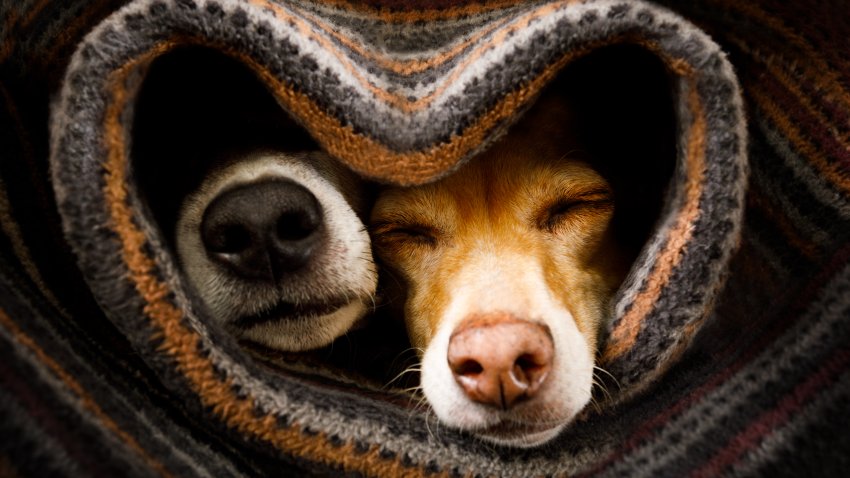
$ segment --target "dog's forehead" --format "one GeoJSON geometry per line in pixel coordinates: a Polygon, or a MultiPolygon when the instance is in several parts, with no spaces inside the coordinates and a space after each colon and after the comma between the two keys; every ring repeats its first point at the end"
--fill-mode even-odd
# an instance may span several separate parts
{"type": "Polygon", "coordinates": [[[557,160],[541,160],[533,161],[533,166],[529,168],[528,173],[516,178],[530,184],[531,189],[544,193],[563,195],[580,194],[590,189],[608,188],[607,181],[593,168],[583,161],[564,157],[557,160]]]}

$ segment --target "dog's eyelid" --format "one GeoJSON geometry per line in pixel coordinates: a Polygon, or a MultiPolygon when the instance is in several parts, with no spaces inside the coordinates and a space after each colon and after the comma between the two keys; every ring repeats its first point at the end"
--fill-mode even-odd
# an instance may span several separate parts
{"type": "Polygon", "coordinates": [[[370,226],[370,233],[377,237],[388,238],[408,238],[432,245],[436,243],[441,233],[438,229],[423,224],[413,223],[383,222],[378,222],[370,226]]]}
{"type": "Polygon", "coordinates": [[[575,210],[581,207],[590,206],[594,206],[608,208],[613,205],[613,193],[608,187],[599,187],[586,190],[579,193],[561,197],[549,203],[541,209],[537,216],[538,228],[552,232],[562,220],[575,210]]]}

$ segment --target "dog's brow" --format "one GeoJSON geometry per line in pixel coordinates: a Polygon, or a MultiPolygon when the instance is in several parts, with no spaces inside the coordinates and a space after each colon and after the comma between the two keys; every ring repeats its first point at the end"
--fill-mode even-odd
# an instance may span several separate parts
{"type": "Polygon", "coordinates": [[[608,186],[604,185],[595,185],[594,187],[584,190],[580,190],[576,193],[571,194],[571,196],[578,200],[589,199],[604,199],[612,195],[612,190],[608,186]]]}
{"type": "Polygon", "coordinates": [[[419,214],[412,213],[412,210],[400,209],[391,209],[387,211],[381,211],[378,215],[377,213],[378,218],[372,221],[371,227],[377,227],[393,225],[423,225],[431,223],[426,218],[419,214]]]}

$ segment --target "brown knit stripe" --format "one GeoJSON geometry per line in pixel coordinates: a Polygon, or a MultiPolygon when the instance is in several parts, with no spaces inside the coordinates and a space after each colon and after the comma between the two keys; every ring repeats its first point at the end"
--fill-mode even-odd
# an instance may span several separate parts
{"type": "Polygon", "coordinates": [[[11,11],[10,15],[6,18],[4,27],[3,27],[6,34],[5,42],[0,47],[0,63],[4,62],[9,56],[14,48],[16,41],[19,36],[15,29],[16,23],[20,17],[20,9],[16,8],[11,11]]]}
{"type": "MultiPolygon", "coordinates": [[[[157,278],[155,261],[144,252],[145,236],[133,220],[133,211],[127,202],[125,132],[120,122],[121,113],[130,97],[124,82],[135,68],[190,40],[176,39],[158,45],[143,56],[132,60],[114,72],[110,79],[112,99],[106,114],[105,129],[107,152],[104,193],[113,227],[121,242],[123,258],[137,291],[146,301],[144,310],[155,330],[152,339],[161,340],[161,349],[176,360],[178,369],[201,400],[231,428],[255,437],[305,459],[365,472],[422,475],[424,471],[403,466],[400,461],[380,458],[380,449],[374,446],[365,454],[356,454],[351,443],[340,446],[332,446],[324,434],[308,435],[301,433],[297,425],[281,428],[273,415],[257,416],[253,397],[240,398],[233,393],[230,380],[220,380],[211,360],[199,350],[200,335],[185,326],[181,310],[168,301],[169,287],[157,278]]],[[[396,153],[368,138],[355,134],[351,127],[342,127],[336,119],[328,115],[304,95],[294,91],[244,54],[227,51],[253,69],[271,88],[283,105],[304,122],[306,126],[329,151],[366,171],[403,182],[423,181],[449,167],[482,142],[494,126],[510,117],[540,91],[566,63],[598,46],[594,45],[565,55],[524,87],[509,94],[474,125],[448,143],[420,152],[396,153]],[[371,158],[375,162],[363,164],[363,158],[371,158]]],[[[702,142],[694,139],[704,137],[704,118],[695,114],[696,119],[691,135],[688,164],[703,159],[692,150],[702,151],[702,142]]],[[[681,74],[690,68],[685,62],[666,59],[671,69],[681,74]]],[[[688,183],[689,197],[700,192],[699,180],[688,183]]],[[[644,44],[652,51],[659,51],[655,45],[644,44]]],[[[686,234],[680,234],[685,242],[689,239],[686,234]]],[[[668,244],[676,243],[674,236],[668,244]]]]}
{"type": "Polygon", "coordinates": [[[425,109],[448,88],[455,83],[457,79],[465,70],[467,66],[475,61],[495,45],[503,43],[506,38],[525,28],[533,22],[577,0],[565,0],[556,3],[545,5],[513,21],[511,27],[498,32],[489,42],[464,55],[464,61],[455,66],[451,74],[441,80],[441,85],[427,95],[411,101],[405,93],[391,93],[364,78],[348,56],[341,51],[328,39],[315,33],[314,27],[303,19],[292,15],[279,6],[264,0],[250,0],[255,4],[270,10],[280,19],[296,27],[300,35],[321,45],[325,51],[333,55],[351,76],[380,100],[406,113],[410,113],[425,109]]]}
{"type": "Polygon", "coordinates": [[[523,4],[523,0],[490,0],[483,2],[467,2],[461,1],[462,5],[445,8],[419,8],[403,11],[393,11],[387,8],[376,8],[364,2],[352,2],[345,0],[323,0],[323,3],[333,7],[368,15],[385,22],[398,23],[428,22],[450,20],[461,17],[478,15],[523,4]]]}
{"type": "Polygon", "coordinates": [[[451,74],[441,80],[441,85],[429,94],[409,104],[412,111],[427,108],[438,97],[444,93],[446,89],[453,85],[461,74],[466,70],[468,66],[476,61],[494,46],[504,43],[507,38],[526,28],[532,23],[541,18],[557,11],[573,2],[575,0],[565,0],[560,2],[545,5],[512,21],[510,26],[499,31],[486,43],[464,55],[464,59],[452,69],[451,74]]]}
{"type": "Polygon", "coordinates": [[[337,446],[331,444],[324,432],[312,435],[302,433],[297,425],[280,427],[275,416],[268,414],[257,416],[258,407],[252,397],[239,398],[233,391],[231,379],[221,380],[213,363],[200,349],[201,337],[185,325],[182,311],[168,300],[169,287],[157,278],[155,261],[145,253],[146,238],[133,219],[133,210],[127,201],[125,130],[119,119],[131,96],[124,83],[133,70],[174,47],[176,43],[163,43],[142,57],[133,59],[110,75],[110,100],[105,117],[104,129],[106,150],[104,195],[111,219],[110,226],[119,237],[123,259],[130,272],[130,279],[139,295],[145,300],[144,312],[154,330],[151,340],[161,341],[161,350],[176,360],[176,367],[202,402],[230,428],[268,443],[295,456],[332,466],[340,466],[346,471],[355,471],[382,476],[425,476],[424,470],[403,465],[400,459],[383,459],[379,447],[374,444],[366,453],[358,453],[353,442],[337,446]]]}
{"type": "Polygon", "coordinates": [[[265,0],[248,0],[253,4],[272,12],[277,18],[285,23],[297,28],[300,37],[307,39],[320,45],[325,52],[333,56],[349,75],[355,79],[366,89],[379,99],[400,109],[404,109],[409,102],[406,97],[389,93],[380,87],[367,80],[363,76],[350,58],[328,39],[321,35],[318,35],[312,25],[299,16],[294,16],[278,5],[265,0]]]}
{"type": "Polygon", "coordinates": [[[48,4],[52,3],[51,0],[41,0],[31,7],[31,9],[25,17],[24,17],[20,23],[20,26],[25,28],[35,19],[48,4]]]}
{"type": "MultiPolygon", "coordinates": [[[[6,191],[5,179],[0,178],[0,229],[7,237],[18,261],[23,267],[25,272],[43,295],[57,311],[63,314],[67,314],[64,308],[51,290],[46,284],[39,270],[32,259],[32,256],[24,238],[18,222],[15,220],[13,210],[6,191]]],[[[0,82],[0,95],[4,98],[7,110],[15,125],[15,134],[20,141],[24,150],[24,154],[30,158],[34,157],[30,144],[27,140],[28,132],[22,125],[22,121],[16,107],[12,97],[4,85],[0,82]]]]}
{"type": "Polygon", "coordinates": [[[79,398],[81,405],[91,413],[103,426],[123,442],[147,464],[161,476],[168,477],[172,476],[162,463],[150,455],[146,451],[129,433],[125,431],[106,413],[100,407],[97,402],[74,377],[52,358],[8,316],[4,310],[0,308],[0,324],[10,332],[16,341],[31,351],[42,364],[61,380],[64,385],[79,398]]]}
{"type": "MultiPolygon", "coordinates": [[[[375,63],[382,68],[401,75],[412,75],[442,65],[460,54],[470,45],[476,43],[482,38],[509,22],[510,18],[492,22],[475,34],[442,53],[430,56],[426,59],[398,59],[378,51],[365,48],[361,43],[352,40],[349,36],[343,35],[332,26],[306,11],[292,6],[291,8],[298,10],[301,15],[307,18],[328,35],[359,55],[375,63]]],[[[275,3],[270,3],[264,0],[253,0],[254,3],[262,4],[276,13],[282,8],[275,3]]]]}
{"type": "Polygon", "coordinates": [[[760,84],[750,84],[748,93],[761,111],[766,117],[793,145],[799,155],[803,157],[826,179],[833,185],[842,191],[845,195],[850,194],[850,174],[845,173],[841,164],[830,163],[828,158],[823,150],[813,143],[811,139],[801,131],[801,127],[791,120],[788,113],[779,106],[771,95],[764,91],[760,84]]]}
{"type": "Polygon", "coordinates": [[[641,39],[625,36],[620,38],[611,38],[570,51],[549,66],[525,86],[508,94],[474,123],[465,129],[461,135],[453,135],[450,140],[424,150],[403,152],[394,151],[373,139],[357,134],[351,126],[342,126],[339,121],[322,110],[306,96],[294,91],[249,58],[237,53],[231,53],[254,70],[261,79],[267,83],[279,102],[303,122],[316,140],[330,153],[366,175],[404,185],[419,184],[434,178],[446,171],[481,145],[496,126],[514,116],[515,112],[533,99],[549,81],[553,79],[566,64],[602,46],[617,43],[629,43],[642,46],[659,55],[667,64],[671,71],[680,75],[691,70],[687,62],[666,58],[656,44],[641,39]]]}
{"type": "Polygon", "coordinates": [[[788,216],[775,205],[769,202],[769,200],[760,194],[752,192],[747,197],[747,206],[758,210],[772,221],[782,235],[783,239],[808,259],[812,260],[819,256],[821,252],[819,248],[811,239],[804,236],[797,229],[788,216]]]}
{"type": "Polygon", "coordinates": [[[4,30],[7,34],[7,41],[0,48],[0,62],[4,61],[13,50],[16,40],[22,37],[20,30],[27,27],[44,8],[51,0],[41,0],[33,5],[25,17],[21,18],[21,12],[22,6],[13,9],[11,13],[5,20],[4,30]]]}
{"type": "Polygon", "coordinates": [[[832,98],[842,104],[845,109],[850,109],[850,92],[843,86],[840,75],[823,57],[820,51],[811,45],[802,35],[786,26],[781,19],[772,15],[765,11],[754,2],[743,2],[736,0],[712,0],[728,9],[749,17],[760,25],[768,27],[785,38],[789,43],[801,51],[801,57],[806,59],[806,62],[795,63],[795,66],[805,70],[805,77],[809,79],[818,79],[818,86],[824,91],[828,92],[832,98]]]}
{"type": "MultiPolygon", "coordinates": [[[[294,16],[278,5],[264,0],[251,0],[251,2],[272,12],[278,19],[295,27],[302,38],[306,38],[320,45],[326,53],[331,54],[344,69],[347,73],[378,99],[402,111],[409,113],[423,108],[429,104],[434,95],[432,94],[425,98],[411,102],[405,94],[395,94],[389,92],[365,78],[349,57],[343,52],[339,50],[335,44],[325,37],[317,34],[313,26],[300,17],[294,16]]],[[[330,28],[327,24],[324,28],[330,28]]]]}
{"type": "MultiPolygon", "coordinates": [[[[727,38],[751,58],[760,64],[762,69],[769,74],[790,93],[799,104],[813,117],[817,120],[817,128],[828,133],[846,150],[850,151],[850,131],[843,136],[835,126],[835,121],[827,116],[825,112],[815,104],[811,95],[802,91],[799,80],[793,79],[790,75],[795,73],[781,69],[778,62],[769,60],[752,47],[743,39],[737,36],[729,34],[727,38]]],[[[820,89],[820,85],[815,84],[814,89],[820,89]]]]}
{"type": "Polygon", "coordinates": [[[84,31],[90,29],[93,23],[93,18],[99,13],[105,14],[109,13],[109,7],[113,6],[114,0],[91,0],[82,11],[71,20],[64,25],[58,35],[50,41],[50,48],[45,53],[41,60],[42,64],[48,67],[61,63],[59,56],[64,53],[67,54],[67,50],[70,45],[80,41],[84,31]]]}
{"type": "MultiPolygon", "coordinates": [[[[111,3],[110,0],[99,0],[88,6],[70,22],[63,26],[56,37],[50,40],[51,49],[43,55],[39,56],[42,65],[54,65],[57,60],[57,56],[72,42],[76,42],[80,40],[78,33],[82,30],[90,28],[92,24],[91,19],[92,14],[100,8],[111,3]]],[[[14,25],[20,15],[17,9],[7,18],[5,27],[7,32],[11,32],[7,37],[7,41],[0,46],[0,63],[6,60],[13,50],[17,39],[24,37],[19,29],[27,27],[46,6],[52,2],[49,0],[42,0],[28,12],[27,16],[18,25],[14,25]],[[10,28],[16,28],[19,30],[13,32],[10,28]]]]}
{"type": "Polygon", "coordinates": [[[690,242],[694,224],[700,214],[699,202],[702,191],[705,171],[705,146],[707,125],[704,110],[696,85],[696,79],[690,75],[687,103],[693,119],[688,135],[686,158],[685,203],[668,235],[664,248],[656,258],[653,269],[647,277],[645,288],[638,293],[627,312],[617,323],[612,331],[602,356],[602,363],[608,363],[620,356],[632,347],[636,340],[644,318],[650,313],[662,291],[667,285],[674,270],[684,255],[686,245],[690,242]]]}
{"type": "Polygon", "coordinates": [[[33,261],[29,250],[23,237],[22,231],[14,217],[11,205],[6,192],[6,187],[4,181],[0,178],[0,229],[8,239],[18,261],[22,266],[27,275],[43,296],[56,310],[67,317],[67,313],[50,288],[46,285],[40,272],[33,261]]]}

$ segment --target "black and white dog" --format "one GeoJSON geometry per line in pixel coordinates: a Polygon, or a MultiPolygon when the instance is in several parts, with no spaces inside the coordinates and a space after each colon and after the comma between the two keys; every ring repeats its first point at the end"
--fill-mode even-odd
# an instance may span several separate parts
{"type": "Polygon", "coordinates": [[[178,213],[175,235],[178,258],[187,278],[207,307],[212,317],[240,339],[287,351],[300,351],[325,346],[344,333],[371,308],[376,290],[377,274],[372,257],[369,237],[360,218],[366,206],[363,196],[362,181],[353,173],[322,152],[286,153],[261,149],[231,158],[206,176],[197,190],[187,196],[178,213]]]}

